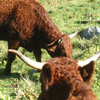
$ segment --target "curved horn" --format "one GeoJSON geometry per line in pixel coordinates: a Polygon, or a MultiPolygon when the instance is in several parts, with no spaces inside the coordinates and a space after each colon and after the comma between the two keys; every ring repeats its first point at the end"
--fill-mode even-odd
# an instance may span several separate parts
{"type": "Polygon", "coordinates": [[[94,55],[86,60],[82,61],[78,61],[77,65],[78,63],[78,66],[80,66],[82,67],[88,64],[92,61],[96,61],[100,56],[100,51],[98,52],[94,55]]]}
{"type": "Polygon", "coordinates": [[[69,34],[70,39],[74,37],[79,31],[79,28],[76,29],[78,30],[74,33],[70,35],[69,34]]]}
{"type": "Polygon", "coordinates": [[[23,61],[28,65],[33,68],[40,70],[42,70],[42,67],[47,63],[45,62],[44,62],[40,63],[42,62],[37,62],[32,60],[25,56],[23,54],[16,50],[10,49],[7,51],[10,52],[14,53],[23,61]]]}

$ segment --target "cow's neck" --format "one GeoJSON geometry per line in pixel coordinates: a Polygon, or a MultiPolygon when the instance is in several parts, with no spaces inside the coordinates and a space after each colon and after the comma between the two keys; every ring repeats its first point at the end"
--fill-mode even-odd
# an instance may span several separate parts
{"type": "Polygon", "coordinates": [[[35,1],[35,5],[34,5],[36,9],[35,10],[37,13],[36,12],[37,16],[37,21],[38,27],[40,31],[39,34],[44,35],[46,40],[47,40],[48,43],[48,41],[51,42],[55,41],[55,39],[61,37],[62,35],[58,28],[56,26],[51,19],[49,15],[46,11],[43,6],[42,7],[40,3],[35,1]]]}
{"type": "Polygon", "coordinates": [[[45,28],[44,31],[45,29],[45,35],[47,36],[46,39],[47,39],[51,42],[50,43],[56,40],[57,39],[58,39],[63,35],[61,33],[56,26],[52,23],[54,25],[50,25],[49,21],[45,28]]]}
{"type": "Polygon", "coordinates": [[[43,27],[38,30],[40,30],[38,36],[39,34],[40,39],[39,37],[40,40],[38,41],[42,41],[40,42],[46,45],[47,47],[50,43],[50,45],[55,43],[57,41],[63,36],[59,30],[53,23],[53,22],[50,23],[48,22],[44,24],[43,27]],[[51,24],[52,24],[52,25],[51,26],[51,24]],[[43,42],[44,42],[45,43],[43,43],[43,42]]]}

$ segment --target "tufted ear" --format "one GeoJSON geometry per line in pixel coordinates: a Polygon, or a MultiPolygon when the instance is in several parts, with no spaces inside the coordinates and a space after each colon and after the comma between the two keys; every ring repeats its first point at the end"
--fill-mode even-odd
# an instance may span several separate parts
{"type": "Polygon", "coordinates": [[[80,67],[79,70],[82,77],[85,83],[86,82],[90,82],[92,78],[94,71],[94,65],[95,65],[94,61],[91,61],[91,62],[83,67],[80,67]]]}
{"type": "Polygon", "coordinates": [[[53,81],[54,69],[50,64],[46,64],[43,66],[42,73],[42,77],[45,84],[46,89],[47,89],[49,88],[47,87],[51,85],[53,81]]]}

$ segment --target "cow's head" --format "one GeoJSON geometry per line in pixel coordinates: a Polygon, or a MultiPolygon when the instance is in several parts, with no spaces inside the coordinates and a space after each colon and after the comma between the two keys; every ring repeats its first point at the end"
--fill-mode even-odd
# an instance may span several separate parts
{"type": "Polygon", "coordinates": [[[61,57],[53,58],[45,62],[39,63],[40,62],[35,62],[26,57],[17,51],[13,50],[9,50],[9,52],[11,52],[15,53],[25,62],[30,66],[37,69],[41,70],[41,75],[40,79],[41,83],[41,90],[42,92],[39,97],[39,100],[82,100],[96,100],[96,99],[90,87],[89,87],[83,82],[88,81],[90,81],[93,75],[94,69],[94,61],[97,60],[100,55],[100,52],[99,52],[90,58],[84,61],[79,61],[69,58],[65,57],[61,57]]]}
{"type": "Polygon", "coordinates": [[[51,43],[47,45],[47,48],[46,48],[49,54],[53,57],[63,57],[61,56],[66,57],[67,57],[71,58],[72,56],[72,51],[73,47],[72,46],[70,38],[71,39],[72,38],[78,33],[79,29],[76,29],[78,30],[74,33],[70,35],[69,36],[65,34],[64,36],[63,33],[60,37],[51,43]]]}
{"type": "Polygon", "coordinates": [[[65,35],[62,35],[61,37],[52,43],[47,46],[47,50],[49,54],[53,57],[59,57],[63,56],[66,57],[70,57],[71,59],[72,55],[72,49],[73,49],[69,36],[65,35]]]}

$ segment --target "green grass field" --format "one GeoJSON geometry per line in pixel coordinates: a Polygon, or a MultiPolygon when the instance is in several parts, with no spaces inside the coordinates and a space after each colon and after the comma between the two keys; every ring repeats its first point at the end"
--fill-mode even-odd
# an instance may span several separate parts
{"type": "MultiPolygon", "coordinates": [[[[60,31],[66,33],[64,34],[69,34],[74,33],[77,29],[79,26],[80,30],[80,31],[78,35],[71,40],[73,47],[73,58],[79,60],[81,59],[82,60],[86,59],[94,54],[98,51],[100,50],[100,36],[94,38],[90,40],[82,39],[81,36],[83,30],[91,26],[100,26],[100,23],[98,22],[91,22],[84,24],[78,21],[84,20],[88,20],[91,18],[91,14],[92,15],[94,19],[100,19],[100,0],[39,0],[48,12],[51,17],[51,18],[60,30],[60,31]]],[[[17,57],[16,58],[12,65],[12,72],[11,76],[4,76],[3,72],[7,62],[7,42],[1,41],[0,44],[0,100],[37,100],[37,98],[39,95],[41,91],[40,87],[41,87],[39,80],[40,76],[40,73],[36,72],[34,73],[32,72],[32,68],[29,67],[17,57]]],[[[100,100],[100,60],[99,58],[96,62],[95,71],[93,78],[93,82],[91,84],[93,90],[95,94],[98,98],[98,100],[100,100]]],[[[19,51],[20,51],[27,56],[32,59],[35,60],[33,53],[31,53],[22,48],[20,48],[19,51]]],[[[44,61],[51,58],[44,49],[43,52],[42,57],[42,61],[44,61]]]]}

